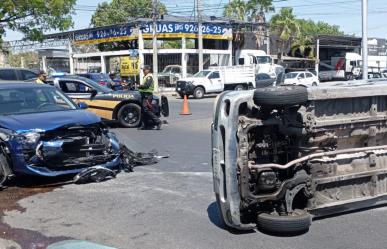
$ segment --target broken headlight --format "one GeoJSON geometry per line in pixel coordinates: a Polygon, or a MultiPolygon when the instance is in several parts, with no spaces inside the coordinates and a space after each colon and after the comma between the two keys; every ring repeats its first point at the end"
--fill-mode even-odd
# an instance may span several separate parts
{"type": "Polygon", "coordinates": [[[30,133],[23,134],[25,142],[29,144],[36,144],[39,140],[40,138],[40,134],[35,132],[28,132],[30,133]]]}

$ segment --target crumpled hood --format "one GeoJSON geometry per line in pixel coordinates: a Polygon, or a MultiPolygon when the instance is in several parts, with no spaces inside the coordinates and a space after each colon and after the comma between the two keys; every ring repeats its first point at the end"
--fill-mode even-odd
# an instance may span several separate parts
{"type": "Polygon", "coordinates": [[[0,115],[0,127],[1,127],[18,132],[22,132],[30,130],[41,130],[46,131],[56,129],[60,127],[66,126],[77,125],[88,125],[100,122],[101,120],[99,117],[92,113],[84,110],[71,110],[67,111],[63,111],[51,112],[28,114],[14,115],[0,115]]]}

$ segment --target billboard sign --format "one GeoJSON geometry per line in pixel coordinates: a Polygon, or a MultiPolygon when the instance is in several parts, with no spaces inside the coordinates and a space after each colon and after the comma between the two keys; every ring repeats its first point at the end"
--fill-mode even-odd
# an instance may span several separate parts
{"type": "MultiPolygon", "coordinates": [[[[78,31],[74,35],[74,45],[89,44],[95,44],[108,42],[132,40],[138,39],[138,30],[136,27],[127,25],[128,26],[122,26],[94,29],[78,31]]],[[[185,22],[181,23],[175,22],[159,22],[157,25],[157,38],[197,38],[198,34],[198,24],[193,22],[185,22]]],[[[207,39],[232,40],[232,28],[225,24],[209,23],[204,23],[202,26],[203,39],[207,39]]],[[[151,23],[144,23],[141,28],[143,34],[143,38],[152,38],[153,27],[151,23]]]]}

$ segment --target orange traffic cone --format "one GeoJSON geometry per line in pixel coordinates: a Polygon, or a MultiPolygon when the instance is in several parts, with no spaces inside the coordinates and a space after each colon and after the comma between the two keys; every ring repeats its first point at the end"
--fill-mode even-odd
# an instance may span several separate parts
{"type": "Polygon", "coordinates": [[[190,115],[192,114],[189,109],[188,100],[187,95],[184,95],[184,99],[181,113],[179,114],[182,115],[190,115]]]}

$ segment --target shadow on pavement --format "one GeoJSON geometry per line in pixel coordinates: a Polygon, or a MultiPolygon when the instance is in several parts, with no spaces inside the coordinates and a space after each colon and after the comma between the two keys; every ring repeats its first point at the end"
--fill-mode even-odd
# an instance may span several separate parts
{"type": "Polygon", "coordinates": [[[207,211],[208,217],[211,222],[216,226],[221,229],[226,231],[232,234],[238,235],[241,234],[245,234],[256,233],[256,231],[254,230],[238,230],[231,228],[227,227],[223,221],[220,214],[218,206],[216,202],[213,202],[208,206],[207,211]]]}

